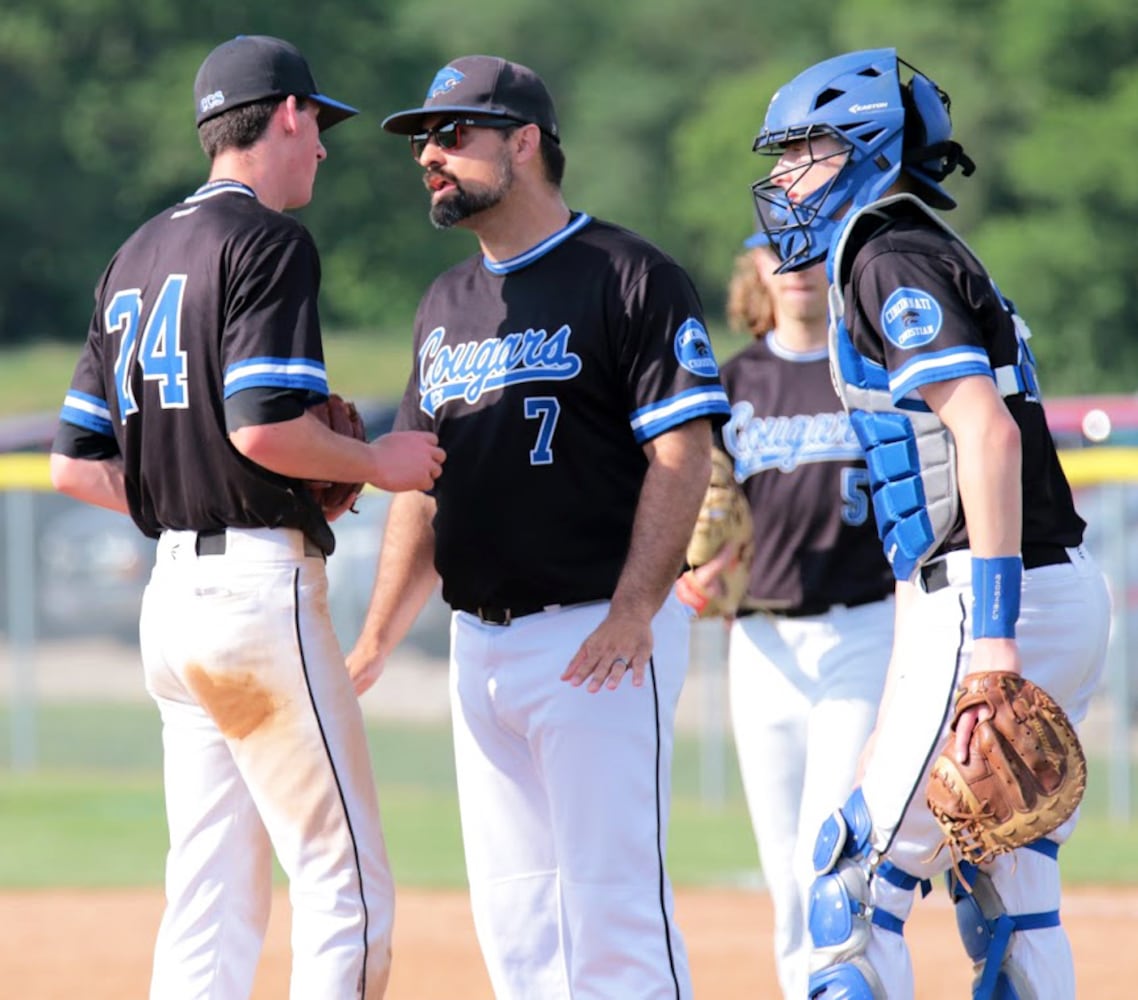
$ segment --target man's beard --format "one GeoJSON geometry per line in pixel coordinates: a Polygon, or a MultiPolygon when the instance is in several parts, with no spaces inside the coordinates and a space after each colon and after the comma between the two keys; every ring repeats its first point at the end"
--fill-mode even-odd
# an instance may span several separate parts
{"type": "Polygon", "coordinates": [[[462,221],[497,205],[507,193],[513,181],[512,164],[506,157],[499,162],[498,175],[492,184],[474,189],[463,187],[455,178],[449,178],[455,186],[445,197],[432,203],[429,212],[430,221],[438,230],[450,228],[462,221]]]}

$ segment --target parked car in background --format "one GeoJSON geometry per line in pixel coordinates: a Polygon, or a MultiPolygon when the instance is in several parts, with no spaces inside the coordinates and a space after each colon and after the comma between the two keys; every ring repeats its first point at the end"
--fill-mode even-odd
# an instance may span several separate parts
{"type": "MultiPolygon", "coordinates": [[[[141,597],[154,562],[156,542],[143,536],[127,516],[76,501],[49,490],[46,463],[58,416],[53,412],[0,420],[0,494],[4,492],[4,453],[22,464],[29,460],[44,461],[40,487],[32,495],[32,503],[8,506],[9,496],[0,495],[4,515],[0,523],[0,541],[8,552],[8,531],[25,532],[32,537],[35,566],[13,573],[19,578],[10,583],[8,565],[0,565],[0,627],[7,628],[8,586],[31,587],[35,592],[35,634],[44,638],[99,635],[136,643],[141,597]]],[[[328,563],[330,613],[341,643],[349,649],[358,634],[370,598],[390,495],[368,487],[357,503],[358,514],[346,513],[332,525],[338,544],[328,563]]],[[[426,657],[445,656],[448,642],[449,611],[436,592],[408,635],[406,643],[426,657]]],[[[385,400],[356,401],[370,440],[390,430],[398,406],[385,400]]]]}

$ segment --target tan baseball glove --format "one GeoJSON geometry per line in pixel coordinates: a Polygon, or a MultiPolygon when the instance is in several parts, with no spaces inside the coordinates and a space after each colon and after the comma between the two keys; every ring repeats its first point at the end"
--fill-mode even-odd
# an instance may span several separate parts
{"type": "MultiPolygon", "coordinates": [[[[310,407],[308,411],[337,433],[361,440],[366,440],[366,431],[364,423],[354,403],[344,400],[340,395],[332,393],[326,401],[310,407]]],[[[332,521],[348,510],[355,512],[354,504],[364,487],[364,483],[347,483],[309,480],[306,484],[311,494],[321,507],[328,521],[332,521]]]]}
{"type": "Polygon", "coordinates": [[[954,733],[950,733],[933,766],[927,789],[927,802],[954,852],[976,865],[1048,835],[1075,812],[1086,786],[1086,762],[1079,740],[1063,709],[1041,688],[1013,672],[981,672],[967,675],[958,693],[952,730],[965,709],[987,704],[993,717],[977,723],[970,738],[968,764],[960,764],[953,752],[954,733]]]}
{"type": "Polygon", "coordinates": [[[721,564],[713,580],[703,584],[691,570],[684,574],[677,589],[678,596],[697,611],[701,618],[734,616],[747,590],[754,553],[754,529],[752,513],[746,496],[734,478],[734,462],[727,453],[717,448],[712,451],[711,478],[686,553],[686,560],[693,570],[714,562],[721,564]]]}

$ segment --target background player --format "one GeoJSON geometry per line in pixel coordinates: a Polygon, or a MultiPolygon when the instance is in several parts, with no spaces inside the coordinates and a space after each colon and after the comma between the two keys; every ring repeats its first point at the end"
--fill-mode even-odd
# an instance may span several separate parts
{"type": "MultiPolygon", "coordinates": [[[[771,175],[754,186],[761,221],[789,272],[825,259],[831,273],[831,358],[837,387],[868,456],[880,533],[899,585],[896,639],[885,704],[861,785],[818,835],[810,917],[814,948],[810,996],[912,997],[912,969],[901,930],[918,880],[947,869],[953,861],[924,799],[928,770],[953,716],[954,688],[965,673],[992,670],[1020,672],[1052,695],[1077,725],[1103,668],[1109,616],[1105,582],[1081,545],[1085,523],[1077,516],[1040,404],[1027,327],[966,245],[929,209],[956,205],[940,183],[959,166],[969,175],[973,164],[952,139],[948,96],[928,78],[906,67],[891,48],[842,55],[805,70],[774,96],[754,148],[780,157],[771,175]]],[[[953,880],[959,923],[978,975],[974,997],[1069,998],[1076,995],[1072,956],[1059,920],[1058,846],[1074,826],[1074,818],[1047,838],[976,868],[962,863],[963,881],[953,880]]],[[[971,709],[956,724],[957,755],[964,758],[979,709],[971,709]]]]}
{"type": "Polygon", "coordinates": [[[199,69],[193,90],[200,138],[211,164],[209,181],[189,198],[145,223],[119,250],[100,279],[89,335],[64,404],[51,463],[56,488],[86,501],[129,513],[144,533],[159,538],[157,561],[141,607],[141,647],[146,683],[162,714],[167,814],[171,841],[166,874],[167,905],[155,947],[152,1000],[238,1000],[250,992],[270,907],[272,845],[292,884],[293,998],[383,996],[391,960],[392,886],[360,712],[328,614],[324,557],[335,543],[324,514],[302,480],[366,481],[391,490],[429,488],[443,458],[432,433],[394,433],[369,445],[334,433],[305,409],[328,395],[316,301],[321,272],[309,232],[282,212],[308,203],[318,165],[326,156],[320,132],[357,112],[319,93],[303,55],[286,42],[263,36],[242,36],[216,47],[199,69]]]}
{"type": "MultiPolygon", "coordinates": [[[[819,265],[789,274],[774,274],[779,261],[760,233],[747,242],[754,248],[739,256],[728,289],[728,318],[734,328],[756,339],[724,364],[721,376],[733,409],[721,437],[753,512],[755,552],[747,594],[731,628],[729,650],[730,707],[741,775],[775,916],[774,946],[781,989],[788,1000],[806,995],[810,941],[806,923],[814,840],[821,822],[853,789],[857,760],[875,721],[892,643],[893,577],[876,535],[862,449],[834,392],[828,365],[825,267],[819,265]]],[[[714,586],[712,563],[692,571],[702,589],[714,586]]]]}
{"type": "Polygon", "coordinates": [[[389,116],[383,127],[407,136],[424,175],[436,227],[465,227],[477,235],[481,252],[438,277],[422,299],[415,325],[415,365],[396,425],[437,431],[449,462],[432,495],[401,495],[391,505],[370,612],[349,662],[359,690],[371,684],[441,574],[444,597],[452,607],[451,690],[459,801],[475,925],[496,996],[521,1000],[678,998],[692,995],[685,949],[674,921],[671,886],[664,868],[675,707],[687,665],[689,615],[671,593],[710,473],[710,419],[729,412],[693,286],[677,264],[639,237],[566,207],[559,188],[565,161],[552,100],[543,82],[528,68],[497,58],[471,55],[452,61],[433,78],[423,107],[389,116]]]}

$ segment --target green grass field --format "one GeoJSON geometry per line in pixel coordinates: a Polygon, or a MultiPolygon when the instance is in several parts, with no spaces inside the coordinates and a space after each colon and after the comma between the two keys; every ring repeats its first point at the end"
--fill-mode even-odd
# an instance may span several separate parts
{"type": "MultiPolygon", "coordinates": [[[[325,358],[329,381],[335,390],[350,398],[398,399],[402,394],[411,366],[410,329],[381,333],[369,332],[329,333],[325,339],[325,358]]],[[[81,331],[74,342],[39,344],[0,351],[0,418],[25,413],[57,410],[68,387],[82,344],[81,331]]]]}
{"type": "MultiPolygon", "coordinates": [[[[0,715],[0,887],[104,887],[160,884],[165,847],[165,827],[160,772],[159,728],[156,713],[147,705],[84,705],[46,705],[37,717],[42,769],[30,774],[14,774],[9,767],[9,717],[0,715]]],[[[393,868],[401,885],[452,888],[464,884],[461,844],[449,731],[443,726],[424,727],[372,723],[369,736],[393,868]]],[[[760,874],[750,827],[730,749],[725,801],[712,805],[700,799],[700,748],[694,739],[681,739],[677,748],[669,858],[672,877],[679,886],[753,882],[760,874]]],[[[1064,874],[1070,884],[1138,884],[1138,823],[1114,824],[1107,819],[1104,763],[1094,760],[1081,827],[1063,851],[1064,874]]]]}

